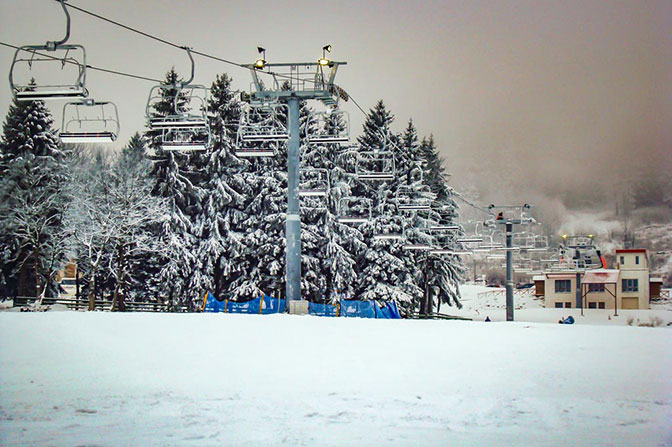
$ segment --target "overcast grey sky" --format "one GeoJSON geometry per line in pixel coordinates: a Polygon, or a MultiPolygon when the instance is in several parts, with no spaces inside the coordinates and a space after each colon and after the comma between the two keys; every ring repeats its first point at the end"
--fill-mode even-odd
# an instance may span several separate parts
{"type": "MultiPolygon", "coordinates": [[[[520,200],[520,191],[562,197],[587,194],[589,200],[598,200],[589,193],[611,189],[616,173],[642,171],[644,177],[672,167],[672,4],[669,0],[593,1],[331,1],[247,1],[69,0],[73,4],[194,49],[242,63],[253,62],[258,44],[267,48],[267,61],[317,60],[325,43],[333,44],[332,58],[348,62],[336,79],[367,111],[381,97],[396,116],[399,131],[412,116],[422,136],[433,133],[458,186],[474,181],[489,199],[520,200]],[[505,190],[501,179],[510,173],[516,177],[505,190]]],[[[159,78],[173,65],[185,75],[190,65],[184,53],[72,10],[71,42],[86,46],[89,64],[159,78]]],[[[1,0],[0,40],[13,44],[38,44],[63,36],[64,16],[54,0],[1,0]]],[[[86,80],[92,97],[116,101],[123,127],[119,146],[144,125],[144,106],[151,83],[91,72],[86,80]]],[[[245,70],[197,57],[196,81],[209,86],[217,73],[227,72],[234,78],[235,88],[248,89],[250,78],[245,70]]],[[[351,114],[354,134],[360,133],[363,116],[352,104],[342,105],[351,114]]],[[[10,99],[9,87],[0,90],[0,109],[4,118],[10,99]]],[[[0,47],[0,64],[8,70],[14,51],[0,47]]]]}

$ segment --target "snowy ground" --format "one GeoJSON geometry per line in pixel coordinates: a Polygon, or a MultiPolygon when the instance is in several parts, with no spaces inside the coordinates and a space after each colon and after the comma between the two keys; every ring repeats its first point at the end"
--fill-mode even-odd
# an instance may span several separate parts
{"type": "MultiPolygon", "coordinates": [[[[614,309],[585,309],[581,317],[581,309],[566,309],[544,308],[542,300],[530,295],[520,296],[517,290],[514,296],[514,319],[521,322],[550,323],[557,323],[562,317],[573,316],[577,324],[604,325],[626,325],[630,324],[634,326],[649,324],[654,320],[658,320],[658,324],[664,326],[672,323],[672,302],[668,301],[652,305],[650,310],[618,310],[618,316],[614,316],[614,309]]],[[[470,318],[476,321],[483,321],[488,315],[492,321],[506,321],[504,289],[497,289],[474,285],[462,285],[460,289],[462,296],[462,309],[442,306],[441,313],[470,318]],[[489,293],[489,296],[479,294],[489,293]]]]}
{"type": "Polygon", "coordinates": [[[0,323],[0,445],[195,446],[352,445],[447,446],[546,446],[672,446],[672,329],[621,326],[447,321],[372,320],[274,315],[188,314],[133,314],[70,312],[23,313],[1,312],[0,323]]]}

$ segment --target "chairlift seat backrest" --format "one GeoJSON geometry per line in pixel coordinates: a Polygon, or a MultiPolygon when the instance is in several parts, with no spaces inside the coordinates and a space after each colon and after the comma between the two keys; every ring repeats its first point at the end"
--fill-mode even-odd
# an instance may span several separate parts
{"type": "Polygon", "coordinates": [[[85,99],[77,102],[68,102],[64,105],[62,115],[62,124],[59,137],[63,143],[110,143],[115,142],[120,131],[119,117],[116,105],[111,102],[97,102],[92,99],[85,99]]]}
{"type": "Polygon", "coordinates": [[[10,69],[9,80],[14,98],[19,101],[36,100],[54,100],[80,98],[88,97],[88,92],[86,88],[86,52],[82,45],[60,44],[54,47],[47,45],[28,45],[17,48],[10,69]],[[66,73],[72,77],[69,81],[62,79],[55,83],[39,83],[30,86],[30,79],[43,79],[47,77],[53,78],[54,73],[66,73]],[[58,66],[57,70],[50,69],[44,72],[38,72],[45,67],[51,67],[46,64],[51,63],[58,66]],[[59,52],[64,52],[62,57],[55,56],[59,52]],[[23,75],[28,79],[18,80],[23,75]],[[22,66],[28,73],[23,73],[22,66]]]}
{"type": "Polygon", "coordinates": [[[395,168],[395,160],[393,152],[387,151],[383,151],[379,152],[371,151],[365,151],[357,153],[356,175],[359,180],[370,181],[389,181],[394,179],[396,175],[395,168]]]}
{"type": "Polygon", "coordinates": [[[350,118],[347,112],[336,109],[328,112],[312,112],[307,121],[307,133],[306,138],[309,143],[347,143],[350,139],[350,118]],[[340,123],[342,127],[338,128],[331,124],[340,123]]]}

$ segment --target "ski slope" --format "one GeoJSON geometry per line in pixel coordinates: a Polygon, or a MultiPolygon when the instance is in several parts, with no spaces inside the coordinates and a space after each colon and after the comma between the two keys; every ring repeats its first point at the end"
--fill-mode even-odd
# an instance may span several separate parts
{"type": "Polygon", "coordinates": [[[36,313],[0,312],[0,445],[193,446],[386,446],[507,445],[672,446],[672,345],[670,328],[529,323],[404,320],[374,320],[281,315],[181,314],[56,312],[36,313]]]}

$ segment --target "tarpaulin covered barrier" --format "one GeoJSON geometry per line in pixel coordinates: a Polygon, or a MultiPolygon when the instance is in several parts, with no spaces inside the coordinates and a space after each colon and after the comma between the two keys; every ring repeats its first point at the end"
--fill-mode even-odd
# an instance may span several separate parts
{"type": "Polygon", "coordinates": [[[376,318],[376,303],[373,301],[345,300],[341,300],[340,303],[341,304],[340,309],[339,316],[344,317],[376,318]]]}
{"type": "MultiPolygon", "coordinates": [[[[364,318],[397,319],[401,318],[396,302],[384,302],[380,306],[376,301],[342,300],[337,305],[308,302],[308,311],[312,315],[331,317],[355,317],[364,318]]],[[[247,302],[236,302],[226,299],[219,301],[209,291],[204,300],[203,311],[215,313],[219,312],[226,313],[265,314],[281,313],[285,312],[286,300],[274,298],[267,295],[263,295],[247,302]]]]}
{"type": "Polygon", "coordinates": [[[209,291],[204,301],[203,312],[212,312],[256,314],[263,314],[284,313],[286,304],[285,299],[279,299],[266,295],[262,295],[252,300],[245,302],[236,302],[226,299],[219,301],[209,291]]]}
{"type": "Polygon", "coordinates": [[[385,302],[383,306],[379,306],[378,303],[375,304],[376,318],[396,319],[400,319],[401,317],[398,307],[395,301],[390,302],[385,302]]]}
{"type": "Polygon", "coordinates": [[[309,314],[314,315],[321,316],[334,317],[338,316],[339,309],[337,305],[325,304],[309,302],[309,314]]]}

